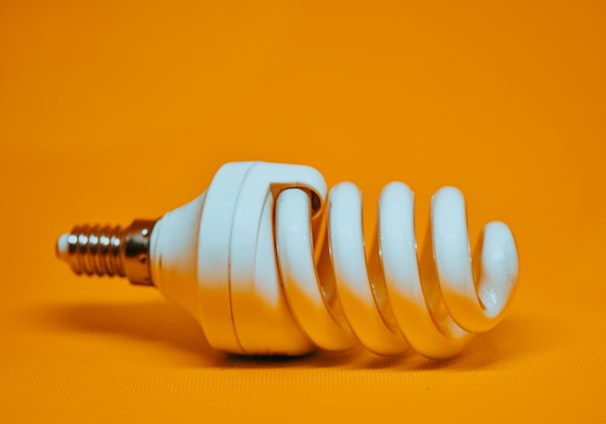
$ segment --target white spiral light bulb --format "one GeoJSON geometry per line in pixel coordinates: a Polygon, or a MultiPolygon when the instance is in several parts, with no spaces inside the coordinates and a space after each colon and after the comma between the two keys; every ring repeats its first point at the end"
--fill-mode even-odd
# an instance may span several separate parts
{"type": "Polygon", "coordinates": [[[257,355],[300,355],[315,349],[345,350],[359,343],[377,354],[398,354],[409,347],[429,358],[447,358],[459,352],[475,333],[485,332],[499,323],[514,291],[518,275],[518,255],[513,237],[507,225],[495,221],[486,226],[473,275],[463,195],[451,186],[437,191],[431,203],[431,237],[418,262],[414,228],[412,191],[403,183],[391,183],[384,188],[379,203],[379,231],[368,261],[365,256],[360,191],[351,182],[335,185],[326,201],[326,183],[316,170],[306,166],[251,162],[227,163],[217,173],[207,191],[188,204],[166,214],[157,221],[135,221],[127,230],[82,226],[58,238],[57,253],[77,273],[126,276],[135,284],[154,285],[198,319],[211,346],[221,351],[257,355]]]}

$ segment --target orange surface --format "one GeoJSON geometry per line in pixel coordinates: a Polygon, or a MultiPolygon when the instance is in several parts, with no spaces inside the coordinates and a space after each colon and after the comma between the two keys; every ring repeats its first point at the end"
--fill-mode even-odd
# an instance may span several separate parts
{"type": "Polygon", "coordinates": [[[0,422],[198,422],[222,419],[299,421],[310,420],[441,422],[605,422],[606,354],[605,329],[606,283],[602,269],[606,259],[606,9],[603,1],[487,2],[163,2],[76,1],[38,2],[25,0],[0,3],[0,182],[2,230],[0,281],[0,422]],[[457,184],[467,196],[472,240],[489,219],[505,220],[512,228],[519,244],[521,268],[520,288],[504,322],[495,330],[478,338],[459,357],[443,363],[428,362],[414,355],[388,359],[357,351],[346,354],[320,354],[292,361],[238,359],[210,352],[196,323],[152,289],[130,287],[126,281],[78,278],[54,257],[55,238],[74,224],[88,222],[128,223],[135,217],[156,217],[200,194],[223,162],[254,159],[311,164],[323,172],[329,184],[353,179],[364,190],[366,218],[373,222],[378,191],[388,180],[404,180],[415,190],[419,229],[426,225],[431,194],[442,184],[457,184]]]}

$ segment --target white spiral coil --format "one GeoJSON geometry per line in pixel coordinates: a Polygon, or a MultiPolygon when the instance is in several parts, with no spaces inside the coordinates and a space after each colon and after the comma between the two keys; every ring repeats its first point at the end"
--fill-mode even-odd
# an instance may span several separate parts
{"type": "Polygon", "coordinates": [[[413,194],[405,184],[396,182],[386,186],[381,193],[378,214],[379,219],[378,234],[367,262],[365,257],[360,190],[352,183],[341,183],[331,190],[328,201],[326,235],[321,246],[313,247],[314,233],[316,239],[322,239],[322,230],[313,229],[310,219],[312,212],[308,193],[300,189],[286,189],[278,195],[275,212],[276,251],[280,267],[283,288],[292,314],[304,333],[316,346],[330,350],[343,350],[360,343],[374,353],[388,355],[401,353],[410,346],[421,355],[432,358],[445,358],[457,354],[474,334],[488,331],[500,321],[513,292],[518,274],[518,260],[516,246],[509,228],[501,222],[492,222],[485,226],[482,243],[474,260],[477,273],[473,274],[463,195],[456,188],[444,187],[433,196],[431,208],[431,234],[418,262],[413,215],[413,194]]]}
{"type": "Polygon", "coordinates": [[[518,272],[517,252],[513,237],[506,224],[494,222],[487,225],[476,262],[476,274],[472,272],[463,196],[455,188],[443,188],[432,200],[431,232],[418,264],[414,229],[412,192],[403,183],[391,183],[383,191],[378,205],[379,231],[369,258],[365,259],[361,195],[353,183],[340,183],[326,195],[326,184],[320,172],[307,166],[249,162],[225,164],[217,173],[207,191],[192,202],[168,213],[157,222],[151,235],[150,261],[152,281],[166,296],[182,305],[198,319],[211,346],[220,351],[256,355],[300,355],[318,347],[330,350],[343,350],[360,343],[377,354],[398,354],[409,346],[424,356],[435,358],[449,357],[460,351],[473,334],[488,330],[498,323],[514,289],[518,272]]]}

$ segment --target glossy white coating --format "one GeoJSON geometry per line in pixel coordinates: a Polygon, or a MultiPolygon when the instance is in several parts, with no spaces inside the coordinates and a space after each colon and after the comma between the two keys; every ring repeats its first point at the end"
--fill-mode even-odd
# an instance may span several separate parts
{"type": "Polygon", "coordinates": [[[426,240],[426,246],[418,264],[417,245],[414,229],[414,199],[412,191],[403,183],[391,183],[383,189],[379,204],[379,246],[386,289],[393,315],[398,327],[413,349],[424,356],[434,358],[443,358],[451,356],[459,352],[471,338],[470,334],[456,325],[445,311],[442,303],[439,283],[436,277],[432,246],[432,240],[426,240]]]}
{"type": "Polygon", "coordinates": [[[340,183],[332,189],[329,199],[328,222],[328,233],[330,249],[337,289],[345,317],[352,331],[364,346],[375,353],[387,355],[403,352],[407,346],[402,336],[396,328],[390,328],[387,321],[383,315],[382,301],[375,290],[378,280],[371,280],[373,276],[369,274],[365,257],[365,248],[362,230],[362,202],[361,195],[357,187],[351,183],[340,183]]]}
{"type": "Polygon", "coordinates": [[[487,331],[500,321],[513,292],[518,274],[518,258],[513,236],[505,224],[496,221],[485,226],[482,247],[474,261],[478,266],[477,282],[473,276],[463,196],[457,189],[449,187],[439,190],[432,200],[430,236],[419,255],[414,230],[414,204],[412,191],[404,183],[391,183],[384,188],[380,198],[378,234],[367,258],[362,225],[362,195],[353,183],[341,183],[333,188],[326,203],[326,185],[321,175],[311,167],[254,162],[229,163],[219,170],[207,191],[192,202],[165,215],[154,227],[151,240],[152,280],[166,296],[178,302],[198,318],[209,342],[215,349],[244,354],[275,354],[298,355],[318,347],[330,350],[345,350],[359,343],[377,354],[398,354],[411,347],[424,356],[435,358],[449,357],[459,352],[475,333],[487,331]]]}
{"type": "MultiPolygon", "coordinates": [[[[316,346],[329,350],[344,350],[356,345],[357,341],[351,332],[347,323],[333,304],[337,298],[331,263],[327,244],[323,244],[321,239],[315,240],[321,248],[319,259],[315,261],[314,238],[312,229],[310,200],[306,193],[298,189],[285,190],[277,199],[276,216],[277,247],[283,286],[292,313],[306,335],[316,346]]],[[[318,233],[317,238],[323,237],[323,233],[318,233]]],[[[321,229],[320,225],[315,225],[321,229]]]]}

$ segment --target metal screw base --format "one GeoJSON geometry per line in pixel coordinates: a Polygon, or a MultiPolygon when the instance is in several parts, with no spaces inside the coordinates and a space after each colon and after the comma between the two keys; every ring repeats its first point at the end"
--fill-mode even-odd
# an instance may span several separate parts
{"type": "Polygon", "coordinates": [[[71,232],[61,236],[57,244],[56,255],[67,262],[76,274],[82,274],[104,276],[114,276],[127,277],[132,284],[153,286],[150,269],[150,237],[156,221],[148,220],[136,220],[127,228],[94,225],[75,226],[71,232]]]}

